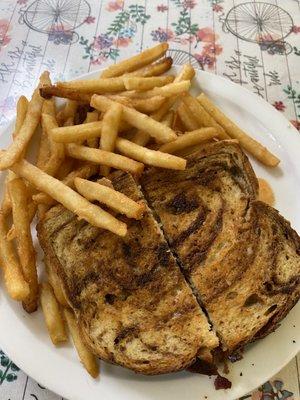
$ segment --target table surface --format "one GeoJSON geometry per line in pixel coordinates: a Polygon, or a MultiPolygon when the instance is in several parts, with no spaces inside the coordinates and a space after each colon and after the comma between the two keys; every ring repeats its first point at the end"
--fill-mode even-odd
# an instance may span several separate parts
{"type": "MultiPolygon", "coordinates": [[[[0,126],[7,123],[14,117],[16,101],[21,94],[30,96],[40,74],[45,69],[49,70],[53,81],[71,79],[76,76],[105,66],[127,57],[159,42],[168,41],[170,45],[170,54],[174,59],[174,63],[180,65],[190,61],[193,66],[222,76],[244,86],[265,99],[288,118],[300,132],[300,0],[270,0],[262,1],[232,0],[65,0],[0,0],[0,126]]],[[[1,351],[0,356],[0,400],[57,400],[61,398],[41,386],[23,373],[1,351]]],[[[299,377],[300,355],[268,382],[242,399],[255,399],[300,400],[299,377]]]]}

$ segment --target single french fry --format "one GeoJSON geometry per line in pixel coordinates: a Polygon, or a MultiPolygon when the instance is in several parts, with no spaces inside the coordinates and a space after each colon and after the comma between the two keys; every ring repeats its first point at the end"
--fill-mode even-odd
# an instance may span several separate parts
{"type": "Polygon", "coordinates": [[[62,286],[61,280],[53,269],[51,265],[51,259],[49,262],[48,259],[49,256],[45,254],[45,263],[48,280],[53,290],[55,296],[60,305],[64,307],[69,307],[69,305],[62,286]]]}
{"type": "MultiPolygon", "coordinates": [[[[76,100],[78,99],[74,99],[70,98],[66,103],[63,109],[57,113],[56,118],[59,126],[64,125],[64,124],[70,117],[74,118],[74,117],[79,105],[77,101],[76,100]]],[[[80,95],[79,96],[79,100],[78,101],[85,103],[84,98],[81,93],[75,92],[80,95]]],[[[64,96],[59,96],[58,94],[54,94],[55,96],[60,97],[66,97],[64,96]]],[[[40,91],[46,90],[46,86],[40,91]]],[[[86,103],[89,103],[90,99],[89,100],[88,98],[86,103]]]]}
{"type": "Polygon", "coordinates": [[[90,351],[82,340],[82,336],[79,330],[74,314],[69,310],[65,308],[64,310],[64,314],[74,345],[77,351],[79,357],[83,365],[89,374],[95,379],[99,374],[99,366],[96,358],[90,351]]]}
{"type": "Polygon", "coordinates": [[[161,123],[165,125],[166,126],[171,127],[173,126],[174,116],[175,114],[173,110],[170,110],[165,116],[162,120],[161,123]]]}
{"type": "MultiPolygon", "coordinates": [[[[43,169],[45,172],[53,176],[55,176],[65,158],[65,154],[64,145],[53,140],[49,134],[50,131],[58,127],[55,117],[55,111],[54,115],[46,114],[42,113],[42,126],[48,137],[49,141],[50,151],[50,155],[46,163],[44,164],[43,169]]],[[[46,100],[45,103],[47,102],[50,100],[46,100]]]]}
{"type": "Polygon", "coordinates": [[[275,202],[275,198],[274,193],[270,185],[266,180],[262,178],[258,178],[259,188],[258,200],[259,200],[271,206],[272,207],[274,207],[275,202]]]}
{"type": "MultiPolygon", "coordinates": [[[[99,113],[95,110],[96,111],[88,112],[85,120],[84,123],[94,122],[98,121],[99,117],[99,113]]],[[[87,139],[87,144],[88,146],[93,148],[97,148],[99,144],[99,140],[98,137],[93,138],[87,139]]]]}
{"type": "Polygon", "coordinates": [[[102,121],[96,121],[94,122],[88,122],[84,124],[71,126],[54,128],[49,131],[49,136],[55,141],[61,143],[79,142],[90,139],[96,138],[101,136],[102,128],[102,121]]]}
{"type": "Polygon", "coordinates": [[[40,301],[45,321],[51,340],[54,345],[58,345],[59,343],[66,342],[68,338],[65,327],[65,323],[60,311],[58,303],[56,299],[52,288],[49,283],[45,282],[40,284],[40,301]]]}
{"type": "Polygon", "coordinates": [[[36,265],[36,257],[31,234],[30,223],[28,212],[28,194],[26,186],[22,178],[17,178],[9,182],[9,188],[12,204],[13,221],[17,242],[17,250],[22,268],[24,276],[29,285],[30,292],[28,297],[23,302],[24,309],[29,313],[33,312],[37,309],[38,303],[38,281],[36,265]]]}
{"type": "MultiPolygon", "coordinates": [[[[115,143],[118,133],[119,124],[121,119],[122,112],[122,108],[120,104],[114,103],[110,109],[105,112],[102,122],[102,131],[100,141],[100,149],[112,152],[114,151],[115,143]]],[[[100,174],[106,177],[109,173],[110,169],[108,166],[100,166],[100,174]]]]}
{"type": "Polygon", "coordinates": [[[4,214],[0,211],[0,261],[4,276],[4,281],[7,291],[9,295],[12,299],[20,301],[24,301],[28,297],[29,293],[29,285],[25,280],[23,275],[22,270],[16,255],[14,249],[12,242],[8,241],[6,237],[7,235],[7,227],[4,214]]]}
{"type": "MultiPolygon", "coordinates": [[[[175,132],[171,128],[167,127],[151,118],[148,116],[128,107],[122,105],[122,118],[131,125],[139,129],[143,129],[152,136],[158,141],[164,143],[174,140],[177,136],[175,132]]],[[[91,102],[92,106],[101,111],[106,111],[112,106],[114,102],[107,98],[103,96],[93,95],[91,102]]]]}
{"type": "Polygon", "coordinates": [[[124,77],[131,76],[129,77],[136,76],[145,77],[158,76],[169,70],[172,66],[173,61],[171,57],[166,57],[153,64],[148,65],[139,69],[135,71],[123,74],[124,77]]]}
{"type": "Polygon", "coordinates": [[[180,136],[174,141],[170,143],[165,144],[159,148],[159,151],[167,153],[172,154],[189,147],[196,145],[213,138],[217,137],[218,133],[215,128],[201,128],[195,131],[187,132],[180,136]]]}
{"type": "MultiPolygon", "coordinates": [[[[47,194],[68,209],[91,224],[100,228],[106,229],[121,236],[125,236],[127,231],[126,225],[113,217],[108,213],[97,206],[92,204],[73,190],[57,179],[47,174],[33,165],[23,159],[10,168],[37,188],[36,189],[47,194]]],[[[91,150],[96,150],[98,149],[87,149],[91,150]]]]}
{"type": "Polygon", "coordinates": [[[37,155],[37,159],[36,164],[38,168],[43,169],[44,169],[49,159],[50,153],[50,148],[48,136],[45,130],[42,130],[41,137],[40,135],[40,140],[37,155]]]}
{"type": "Polygon", "coordinates": [[[119,92],[125,90],[124,77],[116,77],[114,78],[102,79],[102,78],[87,80],[80,80],[64,82],[57,82],[56,85],[59,88],[68,89],[66,90],[76,91],[80,93],[93,93],[99,94],[115,92],[119,92]]]}
{"type": "MultiPolygon", "coordinates": [[[[37,208],[37,204],[32,201],[30,201],[27,206],[27,210],[28,214],[29,223],[31,223],[36,213],[37,208]]],[[[7,240],[11,241],[17,238],[17,233],[14,225],[13,223],[7,234],[7,240]]]]}
{"type": "Polygon", "coordinates": [[[124,77],[123,79],[125,86],[126,90],[135,90],[142,91],[147,90],[166,85],[174,81],[175,77],[171,75],[165,75],[167,76],[151,77],[124,77]]]}
{"type": "Polygon", "coordinates": [[[124,74],[130,72],[135,71],[140,68],[145,66],[155,61],[161,57],[165,54],[169,47],[167,43],[162,43],[158,45],[146,50],[142,52],[137,55],[130,58],[122,61],[109,67],[100,74],[101,78],[107,78],[116,77],[124,74]]]}
{"type": "Polygon", "coordinates": [[[275,167],[280,163],[280,160],[274,155],[265,147],[261,144],[252,138],[232,121],[218,108],[214,104],[203,92],[198,98],[197,98],[201,105],[218,124],[223,127],[223,128],[230,137],[238,140],[241,146],[242,146],[251,154],[266,166],[275,167]]]}
{"type": "Polygon", "coordinates": [[[193,115],[194,117],[198,122],[201,128],[202,127],[213,127],[217,129],[218,131],[218,135],[220,139],[230,139],[230,138],[225,131],[204,108],[199,102],[197,99],[188,94],[182,98],[183,102],[193,115]]]}
{"type": "MultiPolygon", "coordinates": [[[[40,94],[43,98],[48,99],[53,96],[67,99],[70,101],[66,105],[57,115],[57,119],[60,126],[64,124],[65,120],[68,119],[68,115],[72,107],[77,108],[79,103],[86,104],[90,104],[91,94],[84,94],[77,91],[60,87],[53,85],[48,85],[50,86],[45,86],[40,89],[40,94]],[[70,104],[70,106],[67,105],[70,104]]],[[[75,109],[74,115],[76,111],[75,109]]]]}
{"type": "Polygon", "coordinates": [[[90,181],[79,178],[75,178],[75,185],[78,192],[86,198],[91,201],[95,201],[96,200],[112,209],[117,212],[124,214],[129,218],[133,218],[138,220],[141,219],[145,210],[145,205],[134,201],[122,193],[108,187],[95,182],[90,181]]]}
{"type": "Polygon", "coordinates": [[[39,123],[41,114],[42,107],[44,100],[39,93],[39,88],[43,83],[45,72],[40,79],[39,87],[35,90],[29,103],[25,119],[20,130],[17,135],[14,139],[12,143],[4,153],[3,151],[0,160],[0,170],[8,169],[12,165],[22,156],[26,150],[27,146],[35,131],[39,123]]]}
{"type": "MultiPolygon", "coordinates": [[[[166,98],[176,95],[182,94],[189,90],[191,83],[189,80],[178,82],[173,82],[160,87],[154,87],[153,89],[144,91],[134,91],[122,92],[122,96],[139,99],[148,99],[155,96],[161,96],[166,98]]],[[[148,79],[147,77],[143,79],[148,79]]]]}
{"type": "Polygon", "coordinates": [[[186,131],[193,131],[201,127],[199,123],[196,119],[193,114],[188,107],[186,107],[184,103],[182,103],[178,106],[177,111],[180,119],[186,131]]]}
{"type": "Polygon", "coordinates": [[[120,95],[109,95],[108,98],[112,100],[122,104],[126,106],[131,107],[142,113],[148,114],[155,111],[159,109],[164,102],[165,98],[161,96],[155,96],[148,99],[127,98],[120,95]]]}
{"type": "MultiPolygon", "coordinates": [[[[15,138],[18,134],[24,122],[26,115],[28,107],[28,101],[26,97],[21,95],[17,103],[17,112],[16,116],[15,129],[13,133],[13,137],[15,138]]],[[[17,177],[16,176],[12,171],[8,171],[5,182],[4,189],[4,193],[2,202],[2,206],[1,208],[4,215],[7,215],[11,210],[11,202],[8,189],[7,186],[8,182],[13,179],[17,177]]]]}
{"type": "Polygon", "coordinates": [[[122,138],[118,138],[116,141],[116,149],[121,153],[127,156],[144,163],[145,164],[163,168],[179,170],[184,170],[186,166],[186,160],[182,158],[168,154],[146,148],[138,145],[134,143],[122,138]]]}
{"type": "MultiPolygon", "coordinates": [[[[167,98],[157,111],[151,114],[151,118],[157,121],[161,121],[162,119],[172,106],[176,103],[178,96],[173,96],[168,98],[167,98]]],[[[180,72],[176,78],[175,77],[174,83],[180,82],[186,80],[192,80],[195,74],[194,68],[189,64],[185,64],[180,72]]],[[[135,143],[142,146],[146,145],[150,139],[150,134],[141,128],[137,131],[132,140],[135,143]]]]}
{"type": "Polygon", "coordinates": [[[129,158],[110,152],[104,150],[91,148],[75,144],[67,144],[66,147],[67,154],[71,157],[78,159],[95,163],[118,169],[129,172],[136,175],[140,175],[142,173],[144,166],[140,163],[129,158]]]}

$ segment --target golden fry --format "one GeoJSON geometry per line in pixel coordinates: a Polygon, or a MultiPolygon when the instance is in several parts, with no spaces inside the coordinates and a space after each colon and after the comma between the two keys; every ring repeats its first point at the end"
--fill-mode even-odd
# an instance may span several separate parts
{"type": "Polygon", "coordinates": [[[142,113],[148,114],[155,111],[159,109],[164,102],[165,101],[164,97],[160,96],[155,96],[148,99],[129,98],[121,96],[122,95],[109,95],[108,98],[112,100],[122,104],[126,106],[131,107],[142,113]]]}
{"type": "Polygon", "coordinates": [[[89,147],[73,144],[67,144],[66,147],[67,152],[70,157],[103,165],[129,172],[133,174],[139,175],[142,173],[144,166],[140,163],[129,158],[123,156],[99,149],[87,148],[89,147]]]}
{"type": "Polygon", "coordinates": [[[109,67],[101,73],[101,78],[105,78],[116,77],[124,74],[130,72],[135,71],[155,61],[161,57],[165,54],[169,47],[167,43],[162,43],[158,45],[146,50],[142,52],[137,55],[130,58],[122,61],[109,67]]]}
{"type": "Polygon", "coordinates": [[[67,322],[70,333],[75,347],[77,351],[79,357],[83,365],[89,374],[95,379],[99,374],[99,366],[96,358],[90,351],[85,344],[82,339],[82,335],[79,330],[74,314],[69,310],[65,308],[64,311],[64,315],[67,322]]]}
{"type": "MultiPolygon", "coordinates": [[[[175,132],[171,128],[167,127],[144,114],[123,105],[122,106],[122,118],[126,121],[131,125],[139,129],[143,129],[152,136],[157,139],[157,141],[164,143],[174,140],[177,136],[175,132]]],[[[92,106],[101,111],[106,111],[115,103],[108,99],[103,96],[94,95],[92,98],[91,103],[92,106]]]]}
{"type": "Polygon", "coordinates": [[[166,85],[174,81],[175,77],[170,75],[166,75],[168,76],[150,77],[125,77],[123,78],[126,90],[138,90],[138,91],[142,90],[147,90],[166,85]]]}
{"type": "Polygon", "coordinates": [[[56,86],[59,88],[65,89],[73,91],[77,91],[79,93],[93,93],[99,94],[115,92],[119,92],[125,90],[124,77],[117,77],[113,78],[103,79],[102,78],[87,80],[80,80],[65,82],[57,82],[56,86]]]}
{"type": "MultiPolygon", "coordinates": [[[[115,143],[118,134],[119,124],[121,119],[122,113],[122,108],[120,104],[114,103],[110,109],[105,112],[102,122],[102,131],[100,141],[100,145],[101,149],[112,152],[114,151],[115,143]]],[[[106,176],[109,174],[110,168],[106,166],[100,166],[100,175],[106,176]]]]}
{"type": "Polygon", "coordinates": [[[96,121],[94,122],[90,122],[83,124],[64,127],[55,128],[50,130],[49,135],[54,141],[62,143],[79,142],[89,139],[95,138],[101,136],[102,128],[102,121],[96,121]]]}
{"type": "MultiPolygon", "coordinates": [[[[92,225],[108,230],[121,236],[125,236],[127,231],[126,224],[119,221],[97,206],[92,204],[73,190],[57,179],[38,169],[38,168],[24,160],[23,160],[11,166],[11,169],[36,187],[38,190],[47,194],[68,209],[92,225]]],[[[100,151],[96,149],[87,149],[92,150],[100,151]]]]}
{"type": "Polygon", "coordinates": [[[178,137],[175,141],[165,144],[159,148],[159,151],[172,154],[191,146],[199,144],[207,140],[217,137],[218,134],[216,128],[201,128],[194,131],[188,132],[178,137]]]}
{"type": "Polygon", "coordinates": [[[4,281],[7,291],[9,295],[12,299],[20,301],[24,301],[28,297],[29,293],[29,285],[25,280],[23,275],[22,270],[16,255],[12,242],[8,241],[6,237],[7,235],[7,227],[4,214],[0,212],[0,259],[1,265],[4,275],[4,281]]]}
{"type": "Polygon", "coordinates": [[[162,59],[157,62],[153,64],[148,65],[137,70],[132,72],[127,73],[123,75],[125,77],[130,76],[130,77],[134,76],[147,77],[156,76],[160,75],[169,70],[172,66],[173,61],[171,57],[167,57],[163,59],[162,59]]]}
{"type": "MultiPolygon", "coordinates": [[[[141,92],[137,91],[133,91],[123,92],[122,95],[126,97],[140,99],[148,99],[155,96],[170,97],[184,93],[190,89],[191,83],[189,80],[185,80],[185,81],[169,83],[164,86],[158,87],[154,87],[153,89],[141,92]]],[[[143,79],[147,79],[149,78],[145,78],[143,79]]]]}
{"type": "Polygon", "coordinates": [[[141,219],[145,210],[145,205],[136,202],[131,199],[125,195],[117,191],[99,183],[86,180],[79,178],[75,178],[75,185],[78,192],[91,201],[95,201],[96,200],[104,204],[115,211],[125,215],[129,218],[141,219]]]}
{"type": "Polygon", "coordinates": [[[53,290],[55,296],[60,305],[64,306],[65,307],[69,307],[69,305],[62,286],[61,280],[53,269],[53,267],[51,264],[51,256],[44,254],[44,260],[46,268],[47,276],[49,282],[53,290]]]}
{"type": "Polygon", "coordinates": [[[22,268],[24,276],[29,285],[30,292],[28,297],[23,302],[24,309],[29,313],[33,312],[37,309],[38,303],[38,281],[36,265],[36,257],[31,234],[30,223],[28,212],[28,192],[25,184],[21,178],[17,178],[9,182],[9,189],[12,205],[13,222],[17,241],[17,250],[22,268]]]}
{"type": "Polygon", "coordinates": [[[243,146],[247,151],[264,164],[271,167],[275,167],[279,164],[280,160],[263,146],[258,142],[252,138],[240,128],[224,114],[221,110],[217,108],[211,100],[203,93],[198,97],[198,100],[203,107],[217,123],[221,125],[225,130],[230,137],[238,140],[241,146],[243,146]]]}
{"type": "Polygon", "coordinates": [[[177,110],[179,117],[186,131],[193,131],[199,128],[200,126],[199,122],[196,119],[188,107],[183,103],[182,103],[178,106],[177,110]]]}
{"type": "Polygon", "coordinates": [[[20,130],[11,145],[2,154],[0,158],[0,170],[8,169],[12,165],[22,156],[26,150],[27,146],[35,131],[39,123],[41,114],[42,107],[44,100],[39,93],[39,88],[43,82],[44,76],[42,75],[40,79],[39,87],[35,90],[29,103],[25,119],[20,130]]]}
{"type": "Polygon", "coordinates": [[[162,121],[160,122],[166,126],[171,127],[173,126],[174,116],[174,111],[172,110],[170,110],[165,116],[162,120],[162,121]]]}
{"type": "Polygon", "coordinates": [[[170,169],[180,170],[184,170],[186,166],[186,161],[182,158],[168,154],[146,148],[138,145],[134,143],[122,138],[118,138],[116,141],[116,149],[121,153],[136,160],[140,161],[146,164],[158,167],[170,169]]]}
{"type": "MultiPolygon", "coordinates": [[[[68,114],[70,110],[69,106],[66,106],[69,104],[72,104],[72,107],[77,108],[79,103],[86,104],[90,104],[91,94],[84,94],[77,91],[64,88],[58,87],[54,85],[49,86],[45,86],[40,89],[40,94],[43,98],[48,99],[54,96],[62,98],[68,99],[69,101],[64,108],[57,114],[57,119],[60,126],[64,124],[65,120],[68,119],[68,114]],[[74,102],[70,103],[69,102],[74,102]]],[[[73,113],[75,114],[76,110],[73,113]]]]}
{"type": "Polygon", "coordinates": [[[225,131],[211,116],[197,100],[197,99],[188,94],[188,95],[183,97],[182,100],[185,105],[190,111],[198,122],[201,128],[202,127],[213,127],[217,129],[218,131],[218,136],[222,139],[230,139],[230,138],[225,131]]]}
{"type": "MultiPolygon", "coordinates": [[[[93,111],[91,112],[87,112],[87,114],[84,124],[98,121],[99,117],[99,113],[97,111],[93,111]]],[[[87,145],[92,148],[97,148],[99,144],[99,140],[98,137],[93,138],[87,139],[87,145]]]]}
{"type": "Polygon", "coordinates": [[[52,288],[49,283],[44,282],[40,284],[40,301],[46,324],[50,337],[54,345],[58,345],[59,343],[66,342],[68,338],[65,327],[65,323],[60,311],[58,303],[56,299],[52,288]]]}

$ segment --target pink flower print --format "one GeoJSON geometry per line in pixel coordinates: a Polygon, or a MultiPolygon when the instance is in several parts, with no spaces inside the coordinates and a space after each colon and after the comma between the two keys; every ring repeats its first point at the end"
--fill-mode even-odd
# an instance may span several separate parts
{"type": "Polygon", "coordinates": [[[128,37],[121,37],[117,38],[114,42],[114,44],[118,47],[128,47],[129,44],[132,43],[132,39],[128,37]]]}
{"type": "Polygon", "coordinates": [[[300,26],[293,26],[291,32],[296,33],[294,34],[300,33],[300,26]]]}
{"type": "Polygon", "coordinates": [[[218,4],[214,4],[212,8],[214,12],[218,12],[216,13],[223,11],[223,7],[222,6],[218,4]]]}
{"type": "Polygon", "coordinates": [[[206,44],[203,48],[203,54],[217,55],[221,54],[223,50],[222,46],[216,43],[208,43],[210,44],[206,44]]]}
{"type": "Polygon", "coordinates": [[[164,12],[168,10],[168,6],[162,5],[158,5],[157,7],[157,11],[160,12],[164,12]]]}
{"type": "Polygon", "coordinates": [[[286,107],[282,101],[275,101],[273,104],[274,107],[279,111],[284,111],[286,107]]]}
{"type": "Polygon", "coordinates": [[[195,0],[184,0],[182,4],[183,7],[187,9],[193,9],[196,5],[197,4],[195,0]]]}
{"type": "Polygon", "coordinates": [[[209,69],[213,69],[214,65],[215,65],[216,59],[215,55],[206,53],[202,52],[204,53],[198,54],[194,54],[194,55],[198,61],[203,67],[207,67],[209,69]]]}
{"type": "Polygon", "coordinates": [[[218,37],[210,27],[205,27],[207,28],[202,28],[197,31],[196,34],[197,41],[208,42],[212,42],[216,41],[218,37]]]}
{"type": "Polygon", "coordinates": [[[95,22],[95,17],[91,16],[89,16],[85,18],[84,22],[88,24],[91,24],[95,22]]]}
{"type": "Polygon", "coordinates": [[[114,1],[109,1],[106,7],[106,10],[110,12],[115,12],[113,11],[121,10],[123,8],[124,4],[124,0],[116,0],[114,1]]]}
{"type": "Polygon", "coordinates": [[[293,124],[296,129],[300,132],[300,121],[294,120],[289,121],[293,124]]]}
{"type": "Polygon", "coordinates": [[[0,46],[6,46],[11,40],[10,36],[8,34],[9,29],[10,31],[9,21],[4,19],[0,19],[0,46]]]}

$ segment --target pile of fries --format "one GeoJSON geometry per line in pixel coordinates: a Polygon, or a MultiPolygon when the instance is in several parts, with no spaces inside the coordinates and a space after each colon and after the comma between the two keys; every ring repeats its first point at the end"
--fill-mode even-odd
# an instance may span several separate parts
{"type": "Polygon", "coordinates": [[[31,232],[31,224],[35,216],[41,221],[50,207],[59,203],[93,225],[124,237],[128,227],[115,216],[122,213],[129,218],[141,219],[145,210],[143,205],[114,190],[109,175],[111,170],[120,170],[129,172],[138,180],[146,165],[183,171],[186,166],[185,152],[206,141],[235,139],[250,153],[265,165],[275,167],[280,160],[248,135],[218,109],[204,93],[195,98],[188,93],[195,71],[191,65],[184,65],[178,75],[162,75],[172,67],[172,59],[165,56],[168,46],[165,42],[131,58],[111,66],[103,71],[99,79],[51,83],[48,72],[43,73],[30,101],[21,95],[17,105],[17,114],[12,144],[5,150],[0,150],[0,171],[8,170],[0,215],[0,259],[7,291],[11,298],[22,302],[24,309],[30,313],[35,311],[40,303],[52,342],[57,345],[68,340],[67,325],[80,358],[89,373],[95,378],[99,371],[98,363],[82,341],[73,312],[69,307],[60,284],[54,277],[48,276],[49,282],[38,283],[35,252],[31,232]],[[40,125],[42,129],[36,163],[36,166],[26,160],[27,147],[40,125]],[[67,99],[63,108],[58,110],[53,96],[67,99]],[[97,174],[99,179],[88,180],[97,174]]]}

